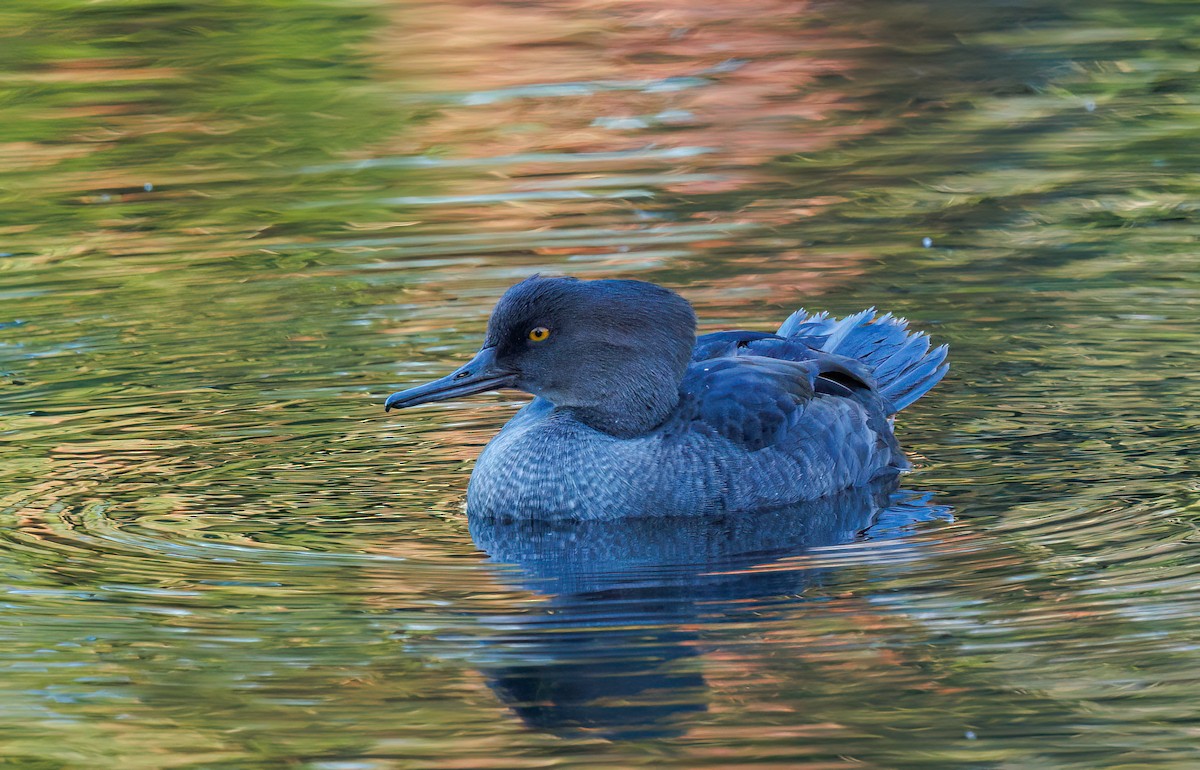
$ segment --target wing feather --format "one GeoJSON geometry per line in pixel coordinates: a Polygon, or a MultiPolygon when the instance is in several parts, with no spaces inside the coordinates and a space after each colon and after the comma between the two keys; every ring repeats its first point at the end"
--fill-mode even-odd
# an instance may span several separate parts
{"type": "Polygon", "coordinates": [[[698,423],[751,450],[757,450],[783,443],[799,420],[807,405],[817,394],[816,379],[820,367],[816,361],[788,361],[759,356],[737,356],[719,358],[692,364],[684,378],[681,388],[682,400],[680,418],[691,426],[698,423]]]}

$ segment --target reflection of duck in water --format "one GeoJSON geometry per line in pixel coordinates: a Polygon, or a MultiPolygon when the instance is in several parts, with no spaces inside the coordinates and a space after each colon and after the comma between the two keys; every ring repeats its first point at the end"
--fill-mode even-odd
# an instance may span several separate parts
{"type": "Polygon", "coordinates": [[[779,561],[814,548],[852,541],[879,520],[889,528],[942,515],[942,510],[913,495],[889,495],[895,483],[887,482],[768,512],[678,517],[641,517],[570,522],[470,516],[470,532],[477,546],[496,562],[517,565],[502,578],[549,598],[529,613],[486,619],[498,629],[477,661],[495,692],[529,725],[564,735],[587,734],[617,739],[683,733],[689,714],[706,709],[707,687],[699,666],[704,627],[746,620],[750,612],[757,624],[772,609],[754,599],[783,599],[772,606],[777,611],[795,605],[797,595],[824,578],[823,571],[779,561]]]}
{"type": "Polygon", "coordinates": [[[491,315],[484,347],[474,359],[447,377],[389,396],[385,407],[404,407],[511,386],[538,396],[506,425],[481,454],[468,487],[468,511],[477,514],[543,518],[601,519],[631,515],[679,515],[771,509],[861,486],[908,466],[892,432],[890,417],[929,390],[945,374],[945,346],[930,350],[927,336],[908,333],[904,321],[868,311],[841,320],[797,311],[773,334],[735,330],[695,337],[695,318],[689,303],[671,291],[644,282],[533,277],[509,289],[491,315]]]}

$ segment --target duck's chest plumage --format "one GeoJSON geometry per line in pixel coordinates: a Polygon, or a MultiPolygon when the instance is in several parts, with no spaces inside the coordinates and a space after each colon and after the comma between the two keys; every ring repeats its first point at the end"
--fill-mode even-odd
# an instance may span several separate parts
{"type": "Polygon", "coordinates": [[[718,484],[715,465],[700,452],[681,452],[660,432],[624,440],[596,430],[539,398],[519,412],[485,448],[473,470],[468,489],[468,511],[478,515],[548,518],[606,518],[618,511],[655,511],[703,501],[718,484]],[[672,485],[662,483],[671,476],[678,480],[672,485]]]}
{"type": "Polygon", "coordinates": [[[832,411],[814,410],[813,419],[822,424],[821,436],[840,421],[844,430],[833,430],[839,445],[806,434],[803,423],[792,427],[797,440],[753,449],[704,425],[680,420],[639,437],[619,438],[591,428],[540,398],[521,410],[486,447],[474,468],[468,489],[468,511],[473,515],[550,519],[598,519],[637,515],[676,515],[776,507],[819,497],[869,480],[887,467],[893,456],[869,427],[862,408],[848,403],[832,404],[832,411]]]}

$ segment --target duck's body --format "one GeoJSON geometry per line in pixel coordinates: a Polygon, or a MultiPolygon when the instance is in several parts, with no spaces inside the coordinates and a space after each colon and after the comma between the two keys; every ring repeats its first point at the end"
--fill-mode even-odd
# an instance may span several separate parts
{"type": "Polygon", "coordinates": [[[867,312],[839,321],[798,311],[775,333],[723,332],[696,337],[690,306],[672,292],[640,282],[535,278],[511,288],[494,313],[485,348],[476,359],[445,379],[390,396],[388,406],[403,406],[511,385],[538,395],[505,426],[481,454],[468,486],[468,509],[473,515],[591,519],[636,515],[664,516],[774,508],[829,495],[908,467],[891,429],[890,416],[922,395],[945,374],[945,347],[930,351],[926,336],[907,333],[904,321],[867,312]]]}

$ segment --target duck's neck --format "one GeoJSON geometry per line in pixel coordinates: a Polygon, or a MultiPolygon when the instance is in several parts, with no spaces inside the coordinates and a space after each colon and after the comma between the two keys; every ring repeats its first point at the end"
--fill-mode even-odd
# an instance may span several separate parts
{"type": "Polygon", "coordinates": [[[649,433],[663,423],[674,407],[662,409],[655,408],[641,412],[620,410],[603,407],[563,407],[568,412],[580,422],[598,431],[620,438],[631,438],[649,433]]]}
{"type": "Polygon", "coordinates": [[[603,399],[586,404],[560,407],[582,423],[598,431],[620,438],[630,438],[648,433],[660,426],[678,406],[680,397],[678,380],[672,378],[660,378],[657,382],[640,382],[637,387],[617,388],[603,399]]]}

